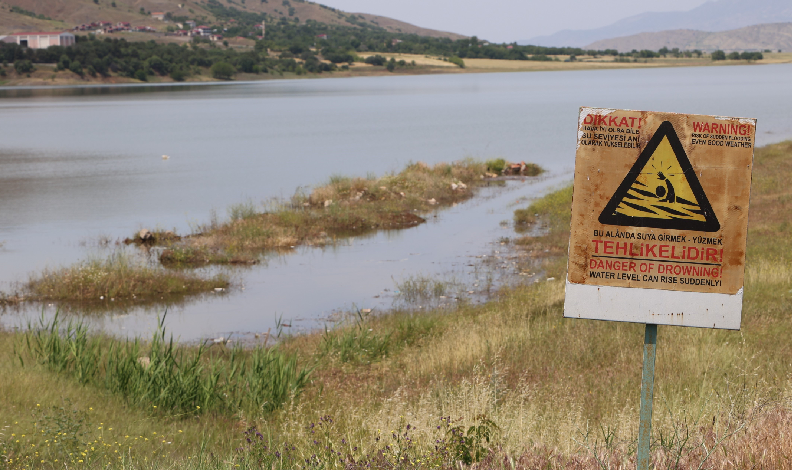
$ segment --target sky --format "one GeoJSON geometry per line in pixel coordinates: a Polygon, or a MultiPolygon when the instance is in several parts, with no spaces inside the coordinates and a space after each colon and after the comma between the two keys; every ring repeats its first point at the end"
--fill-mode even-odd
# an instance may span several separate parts
{"type": "Polygon", "coordinates": [[[497,42],[511,42],[549,34],[565,29],[591,29],[608,25],[622,18],[650,11],[688,11],[702,4],[707,0],[602,0],[598,1],[584,0],[313,0],[351,13],[370,13],[389,17],[423,27],[457,33],[497,42]]]}

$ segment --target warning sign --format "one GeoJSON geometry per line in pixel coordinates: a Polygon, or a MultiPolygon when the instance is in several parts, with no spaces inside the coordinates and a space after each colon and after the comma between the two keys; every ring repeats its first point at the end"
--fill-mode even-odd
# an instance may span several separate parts
{"type": "Polygon", "coordinates": [[[614,225],[714,232],[719,231],[720,225],[698,180],[671,123],[667,121],[662,123],[599,217],[600,223],[614,225]]]}
{"type": "Polygon", "coordinates": [[[748,207],[756,120],[748,119],[593,108],[581,108],[579,119],[565,316],[739,329],[743,280],[748,207]],[[630,313],[613,311],[623,307],[631,309],[630,313]],[[641,315],[651,315],[649,321],[641,315]]]}

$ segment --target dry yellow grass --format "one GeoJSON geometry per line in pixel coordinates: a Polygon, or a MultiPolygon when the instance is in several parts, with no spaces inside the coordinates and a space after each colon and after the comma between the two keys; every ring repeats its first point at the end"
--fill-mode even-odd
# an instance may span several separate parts
{"type": "Polygon", "coordinates": [[[457,66],[447,61],[443,61],[442,57],[432,56],[428,56],[417,54],[403,54],[381,53],[373,53],[359,54],[364,59],[371,56],[380,55],[388,59],[393,58],[397,61],[404,60],[408,63],[415,61],[416,65],[422,66],[441,67],[458,68],[457,66]]]}

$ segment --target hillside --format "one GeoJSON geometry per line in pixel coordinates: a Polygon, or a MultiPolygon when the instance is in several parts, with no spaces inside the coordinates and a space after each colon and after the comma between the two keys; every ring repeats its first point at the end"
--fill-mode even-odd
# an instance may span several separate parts
{"type": "Polygon", "coordinates": [[[538,36],[518,43],[522,44],[581,47],[601,40],[645,33],[673,30],[726,31],[753,25],[786,22],[792,22],[792,3],[788,0],[755,0],[748,2],[741,0],[710,1],[688,11],[662,12],[649,12],[622,19],[608,26],[587,30],[565,30],[546,36],[538,36]]]}
{"type": "Polygon", "coordinates": [[[634,49],[639,50],[647,49],[656,51],[664,47],[671,49],[713,51],[718,49],[726,51],[749,51],[776,50],[788,51],[792,50],[792,23],[775,23],[756,25],[727,31],[715,32],[710,32],[691,30],[675,30],[646,33],[597,41],[586,47],[590,49],[615,49],[621,52],[628,52],[634,49]]]}
{"type": "MultiPolygon", "coordinates": [[[[134,26],[147,25],[160,29],[165,27],[163,23],[151,17],[147,12],[162,12],[210,23],[216,19],[211,9],[212,0],[96,0],[2,0],[0,4],[0,34],[47,29],[62,29],[96,21],[129,22],[134,26]],[[49,17],[52,21],[34,18],[26,14],[10,12],[11,7],[17,7],[34,14],[49,17]]],[[[224,0],[221,5],[244,12],[258,14],[265,13],[274,18],[299,18],[301,23],[311,20],[332,25],[382,28],[390,32],[412,34],[434,37],[447,37],[458,40],[465,36],[420,27],[393,19],[374,15],[349,13],[315,3],[298,0],[224,0]]]]}

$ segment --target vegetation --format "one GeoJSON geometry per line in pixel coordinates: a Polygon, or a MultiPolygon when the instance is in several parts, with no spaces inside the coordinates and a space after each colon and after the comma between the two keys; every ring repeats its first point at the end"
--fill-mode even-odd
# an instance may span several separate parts
{"type": "Polygon", "coordinates": [[[229,211],[230,220],[224,223],[215,221],[198,228],[198,232],[177,242],[158,243],[167,247],[160,256],[162,263],[171,266],[192,266],[206,264],[255,263],[263,249],[290,248],[300,245],[325,245],[338,238],[363,234],[378,230],[391,230],[417,226],[425,221],[419,214],[465,200],[473,195],[474,187],[490,182],[484,178],[485,164],[473,161],[464,161],[451,164],[440,164],[430,167],[423,163],[410,164],[402,172],[381,177],[354,178],[338,176],[332,178],[328,184],[316,188],[309,194],[299,192],[287,201],[272,201],[262,210],[250,203],[232,207],[229,211]]]}
{"type": "Polygon", "coordinates": [[[146,260],[139,259],[123,251],[116,251],[106,258],[95,258],[72,266],[45,270],[41,274],[32,276],[25,286],[25,298],[36,300],[77,301],[91,303],[130,300],[145,301],[186,296],[230,286],[227,277],[221,274],[207,280],[194,273],[172,271],[148,265],[146,260]]]}
{"type": "Polygon", "coordinates": [[[727,59],[732,60],[746,60],[750,61],[757,60],[762,60],[764,57],[761,52],[744,52],[740,53],[735,51],[728,54],[721,50],[715,50],[711,55],[712,61],[725,60],[727,59]]]}
{"type": "Polygon", "coordinates": [[[307,382],[310,371],[298,368],[296,354],[284,354],[277,349],[257,348],[247,352],[238,347],[213,354],[203,345],[193,348],[178,347],[171,336],[167,341],[163,316],[150,342],[144,343],[137,339],[124,341],[96,336],[89,336],[85,324],[69,322],[64,328],[57,315],[49,324],[42,318],[37,325],[28,325],[27,331],[21,336],[17,351],[19,361],[24,366],[27,360],[40,364],[51,371],[68,375],[81,384],[105,389],[122,397],[130,405],[155,410],[160,409],[161,413],[193,416],[209,413],[234,413],[242,411],[252,416],[264,416],[300,394],[307,382]]]}
{"type": "MultiPolygon", "coordinates": [[[[93,379],[82,385],[74,372],[76,365],[56,373],[24,344],[41,334],[45,345],[54,331],[0,332],[0,458],[10,468],[63,468],[66,459],[70,468],[351,468],[459,468],[459,461],[484,469],[520,468],[591,469],[635,467],[643,325],[562,319],[564,282],[546,280],[500,291],[490,303],[417,313],[407,310],[380,315],[357,313],[347,323],[317,333],[281,339],[279,354],[297,354],[299,364],[309,364],[312,372],[300,395],[259,418],[223,407],[204,414],[178,413],[179,406],[153,405],[149,398],[130,401],[93,379]]],[[[660,326],[658,339],[652,457],[654,468],[789,468],[788,451],[792,446],[792,393],[788,366],[792,360],[789,314],[792,273],[788,257],[792,247],[789,179],[792,175],[792,141],[757,149],[753,178],[742,332],[660,326]]],[[[533,238],[544,247],[566,246],[571,190],[565,187],[517,214],[520,225],[539,224],[544,228],[533,238]]],[[[564,253],[547,260],[544,275],[563,279],[564,253]]]]}

